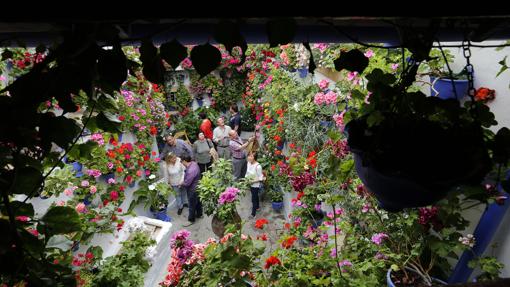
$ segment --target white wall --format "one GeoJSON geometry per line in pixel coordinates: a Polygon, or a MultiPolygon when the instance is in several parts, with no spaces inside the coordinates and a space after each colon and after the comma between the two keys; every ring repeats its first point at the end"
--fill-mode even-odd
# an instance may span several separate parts
{"type": "MultiPolygon", "coordinates": [[[[501,66],[497,63],[502,60],[505,56],[509,56],[507,63],[510,64],[510,46],[498,51],[494,48],[471,48],[471,56],[470,60],[474,67],[474,81],[475,88],[485,87],[496,90],[496,96],[495,100],[488,104],[491,110],[494,114],[498,125],[490,128],[495,132],[502,127],[510,127],[510,111],[508,110],[510,106],[510,69],[495,78],[501,66]]],[[[507,212],[494,237],[491,244],[486,251],[486,255],[496,256],[500,262],[504,263],[505,267],[502,273],[502,277],[510,277],[510,212],[507,212]]],[[[455,61],[451,65],[454,72],[458,72],[467,64],[461,48],[451,48],[450,50],[455,57],[455,61]]],[[[484,208],[482,208],[470,212],[465,216],[472,222],[467,232],[472,232],[476,226],[484,208]]],[[[503,41],[488,41],[481,44],[486,45],[493,45],[505,43],[503,41]]],[[[459,43],[447,43],[450,44],[461,44],[459,43]]]]}

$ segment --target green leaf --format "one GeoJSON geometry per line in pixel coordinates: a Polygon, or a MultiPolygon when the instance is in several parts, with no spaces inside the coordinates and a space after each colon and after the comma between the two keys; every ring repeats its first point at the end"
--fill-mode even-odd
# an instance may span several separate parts
{"type": "Polygon", "coordinates": [[[290,18],[286,18],[282,19],[275,19],[271,20],[266,23],[266,30],[270,47],[271,48],[275,47],[279,45],[284,45],[292,42],[295,36],[296,30],[296,23],[294,19],[290,18]]]}
{"type": "Polygon", "coordinates": [[[95,122],[98,128],[103,129],[101,130],[113,133],[120,133],[120,123],[114,122],[109,119],[106,115],[102,112],[95,117],[95,122]]]}
{"type": "Polygon", "coordinates": [[[2,53],[2,55],[1,53],[2,58],[1,60],[3,61],[7,59],[11,59],[13,57],[13,53],[9,49],[5,49],[2,53]]]}
{"type": "Polygon", "coordinates": [[[57,248],[63,251],[67,251],[71,249],[73,242],[63,235],[53,235],[48,241],[46,245],[46,248],[57,248]]]}
{"type": "MultiPolygon", "coordinates": [[[[34,209],[32,204],[30,203],[24,203],[20,201],[13,201],[10,203],[15,216],[24,216],[33,217],[34,215],[34,209]]],[[[2,213],[7,214],[6,212],[2,211],[2,213]]]]}
{"type": "Polygon", "coordinates": [[[110,94],[113,94],[113,91],[118,91],[123,83],[127,77],[127,59],[119,44],[119,46],[113,47],[115,48],[111,50],[101,50],[98,60],[97,69],[101,88],[110,94]]]}
{"type": "Polygon", "coordinates": [[[507,164],[508,160],[510,160],[510,129],[503,127],[496,134],[494,140],[494,154],[493,156],[495,161],[500,164],[507,164]]]}
{"type": "Polygon", "coordinates": [[[195,46],[192,50],[190,54],[190,58],[194,67],[199,75],[203,78],[205,76],[214,70],[220,65],[221,61],[221,52],[215,47],[207,43],[207,44],[195,46]]]}
{"type": "Polygon", "coordinates": [[[219,43],[223,44],[228,52],[231,54],[233,48],[237,46],[241,47],[244,53],[247,49],[247,44],[244,38],[241,34],[238,25],[231,21],[225,20],[220,22],[215,26],[214,33],[214,39],[219,43]]]}
{"type": "Polygon", "coordinates": [[[160,56],[156,56],[151,62],[144,62],[144,63],[142,71],[145,78],[149,81],[156,84],[163,84],[164,80],[164,77],[165,69],[161,59],[160,56]]]}
{"type": "Polygon", "coordinates": [[[359,49],[355,49],[348,52],[341,52],[340,57],[334,61],[335,69],[338,71],[345,69],[352,72],[357,71],[360,75],[364,70],[368,66],[369,60],[359,49]]]}
{"type": "Polygon", "coordinates": [[[47,232],[46,233],[51,235],[58,234],[68,234],[68,233],[81,231],[82,226],[80,218],[77,212],[73,208],[64,206],[53,206],[46,213],[41,220],[41,222],[44,226],[47,232]]]}
{"type": "Polygon", "coordinates": [[[30,194],[38,188],[42,183],[43,176],[39,170],[33,167],[28,166],[17,170],[15,177],[14,184],[13,182],[14,187],[11,193],[18,194],[30,194]]]}
{"type": "Polygon", "coordinates": [[[44,142],[48,143],[53,142],[62,148],[67,148],[74,140],[81,130],[76,123],[75,120],[69,119],[63,116],[55,117],[49,116],[51,115],[44,114],[41,125],[41,134],[44,142]]]}
{"type": "Polygon", "coordinates": [[[502,66],[500,70],[497,74],[496,77],[497,77],[502,73],[508,69],[508,66],[504,65],[506,66],[502,66]]]}
{"type": "Polygon", "coordinates": [[[170,65],[171,65],[173,69],[176,69],[179,65],[188,55],[187,48],[175,39],[170,42],[164,43],[160,48],[160,54],[162,59],[166,61],[170,65]]]}
{"type": "Polygon", "coordinates": [[[103,249],[99,246],[92,246],[87,249],[87,253],[91,252],[94,256],[94,258],[102,258],[103,253],[103,249]]]}
{"type": "Polygon", "coordinates": [[[380,111],[376,111],[372,113],[367,117],[367,123],[369,127],[373,126],[380,123],[384,118],[383,114],[380,111]]]}
{"type": "Polygon", "coordinates": [[[140,59],[144,65],[147,63],[153,62],[153,61],[156,57],[158,52],[156,47],[153,44],[151,40],[147,39],[146,39],[144,40],[143,40],[141,45],[140,48],[140,59]]]}

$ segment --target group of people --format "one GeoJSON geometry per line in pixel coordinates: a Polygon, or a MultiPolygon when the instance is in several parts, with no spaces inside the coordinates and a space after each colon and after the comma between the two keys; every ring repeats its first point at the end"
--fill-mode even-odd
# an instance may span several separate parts
{"type": "Polygon", "coordinates": [[[250,215],[254,218],[259,207],[259,195],[264,177],[261,165],[257,161],[256,151],[247,149],[255,143],[255,136],[250,137],[247,141],[243,141],[240,137],[241,120],[237,105],[233,105],[230,109],[232,116],[227,126],[223,117],[217,118],[217,125],[212,131],[212,124],[204,113],[199,114],[202,119],[198,139],[191,145],[181,139],[176,138],[172,133],[165,134],[165,145],[160,153],[166,164],[164,168],[165,178],[175,191],[178,215],[182,214],[184,207],[189,207],[188,224],[183,227],[189,226],[195,222],[196,218],[202,218],[202,206],[196,189],[202,173],[210,169],[215,157],[231,160],[233,167],[233,176],[236,181],[245,177],[250,178],[251,184],[252,211],[250,215]]]}

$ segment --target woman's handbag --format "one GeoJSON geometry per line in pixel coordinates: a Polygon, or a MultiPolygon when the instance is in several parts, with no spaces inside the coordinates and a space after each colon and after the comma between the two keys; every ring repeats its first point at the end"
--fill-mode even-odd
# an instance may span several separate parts
{"type": "Polygon", "coordinates": [[[207,142],[210,149],[210,154],[212,158],[212,160],[213,162],[218,160],[219,158],[219,156],[216,150],[213,145],[212,146],[209,139],[207,139],[207,142]]]}

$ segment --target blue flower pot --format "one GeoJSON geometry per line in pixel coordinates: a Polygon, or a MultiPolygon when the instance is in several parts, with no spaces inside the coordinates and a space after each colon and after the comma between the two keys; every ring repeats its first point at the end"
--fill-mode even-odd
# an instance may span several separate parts
{"type": "Polygon", "coordinates": [[[83,165],[81,163],[77,162],[73,162],[72,165],[73,165],[73,169],[76,173],[76,177],[80,177],[83,176],[83,172],[82,171],[83,165]]]}
{"type": "Polygon", "coordinates": [[[109,174],[104,174],[100,176],[104,179],[105,182],[108,182],[109,179],[113,179],[115,178],[115,174],[113,173],[107,173],[109,174]]]}
{"type": "Polygon", "coordinates": [[[196,101],[199,107],[202,107],[203,105],[203,99],[198,99],[197,97],[196,101]]]}
{"type": "Polygon", "coordinates": [[[438,92],[437,96],[442,99],[455,99],[460,100],[466,96],[468,92],[468,80],[454,80],[455,90],[457,94],[457,98],[455,98],[455,94],[453,88],[451,79],[445,79],[441,78],[436,81],[435,82],[436,78],[431,76],[430,79],[431,83],[434,83],[433,87],[431,87],[431,96],[435,95],[433,88],[438,92]]]}
{"type": "Polygon", "coordinates": [[[46,196],[40,195],[39,198],[45,200],[49,198],[50,197],[46,196]]]}
{"type": "Polygon", "coordinates": [[[123,133],[120,133],[118,136],[118,142],[122,142],[123,137],[123,133]]]}
{"type": "Polygon", "coordinates": [[[327,128],[329,128],[333,126],[333,122],[331,121],[320,121],[320,126],[327,128]]]}
{"type": "Polygon", "coordinates": [[[87,206],[91,204],[90,196],[88,195],[84,198],[83,203],[87,206]]]}
{"type": "MultiPolygon", "coordinates": [[[[389,268],[386,275],[387,285],[389,287],[394,287],[396,286],[393,281],[392,282],[391,275],[392,270],[393,269],[389,268]]],[[[441,284],[444,285],[448,285],[447,283],[443,281],[436,278],[432,278],[432,281],[435,283],[441,284]]],[[[413,272],[413,270],[408,268],[405,268],[408,270],[412,272],[413,272]]],[[[433,285],[435,286],[437,285],[433,285]]]]}
{"type": "Polygon", "coordinates": [[[276,212],[280,212],[283,208],[283,202],[272,202],[272,206],[273,210],[278,211],[276,212]]]}
{"type": "Polygon", "coordinates": [[[167,211],[166,209],[155,212],[152,212],[152,213],[154,217],[155,218],[159,220],[167,222],[171,222],[172,219],[171,218],[167,213],[167,211]]]}
{"type": "Polygon", "coordinates": [[[299,70],[298,68],[300,78],[305,78],[308,74],[308,68],[300,68],[299,70]]]}

